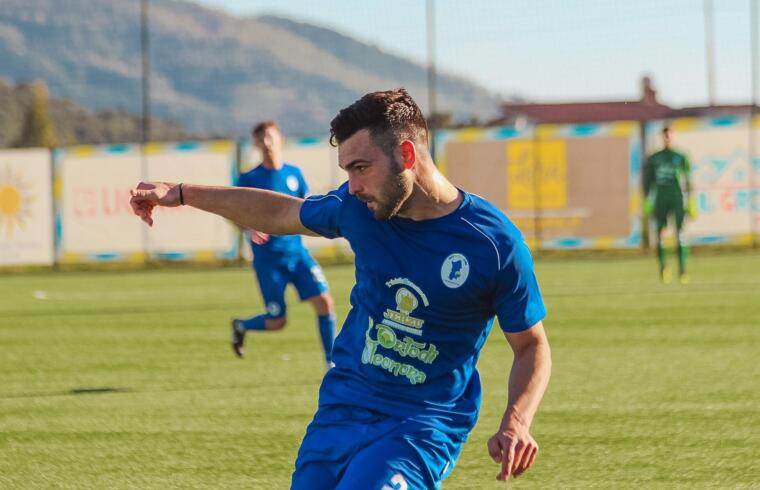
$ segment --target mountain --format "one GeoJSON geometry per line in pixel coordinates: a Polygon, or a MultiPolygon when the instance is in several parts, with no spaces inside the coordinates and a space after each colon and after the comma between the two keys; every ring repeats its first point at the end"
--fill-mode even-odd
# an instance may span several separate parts
{"type": "MultiPolygon", "coordinates": [[[[122,109],[113,109],[93,112],[67,100],[55,98],[50,98],[48,102],[48,110],[61,145],[84,144],[126,143],[140,141],[142,137],[141,118],[122,109]]],[[[0,80],[0,144],[0,148],[15,146],[20,137],[27,113],[32,104],[32,90],[30,85],[24,84],[13,86],[0,80]]],[[[197,138],[199,136],[190,134],[174,122],[151,118],[151,129],[152,139],[158,141],[173,141],[197,138]]]]}
{"type": "MultiPolygon", "coordinates": [[[[200,135],[244,136],[253,122],[267,118],[278,119],[287,134],[298,136],[324,136],[330,120],[338,110],[369,91],[405,86],[425,109],[427,99],[425,67],[326,28],[277,17],[241,18],[180,0],[150,0],[151,109],[154,116],[176,121],[186,130],[200,135]]],[[[0,77],[19,82],[45,80],[52,96],[68,99],[94,112],[118,107],[139,114],[141,106],[140,6],[138,0],[1,0],[0,5],[0,77]]],[[[439,112],[451,112],[458,121],[494,116],[500,100],[479,86],[462,78],[439,73],[437,79],[439,112]]]]}

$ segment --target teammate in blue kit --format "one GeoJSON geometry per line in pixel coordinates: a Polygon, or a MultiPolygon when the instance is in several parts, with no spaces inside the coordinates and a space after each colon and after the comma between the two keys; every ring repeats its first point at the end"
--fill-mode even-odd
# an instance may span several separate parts
{"type": "Polygon", "coordinates": [[[551,354],[542,323],[545,310],[534,273],[531,256],[521,234],[501,212],[482,198],[457,189],[436,169],[428,150],[428,131],[421,111],[405,89],[371,93],[339,112],[331,124],[332,139],[338,146],[340,166],[348,173],[348,182],[331,193],[302,200],[265,191],[164,183],[142,183],[132,190],[132,210],[150,225],[153,207],[187,204],[272,234],[305,234],[347,238],[356,254],[356,284],[351,293],[351,309],[332,350],[335,367],[327,373],[320,389],[319,406],[301,445],[292,479],[292,489],[435,489],[449,475],[480,410],[481,386],[475,365],[496,316],[514,353],[507,405],[498,429],[488,442],[488,455],[501,465],[497,480],[519,475],[533,464],[539,449],[529,430],[551,374],[551,354]]]}
{"type": "MultiPolygon", "coordinates": [[[[296,287],[301,299],[311,302],[318,319],[318,328],[328,369],[332,366],[331,354],[335,333],[335,318],[333,302],[322,270],[303,245],[300,235],[272,236],[251,228],[248,232],[253,254],[253,268],[257,277],[267,312],[244,319],[232,319],[232,349],[238,357],[244,356],[244,339],[247,331],[279,330],[285,327],[287,320],[284,292],[289,282],[296,287]]],[[[271,190],[300,198],[308,195],[308,186],[298,167],[282,162],[282,136],[276,123],[272,121],[264,121],[253,128],[251,137],[262,154],[262,164],[239,176],[238,186],[271,190]]]]}

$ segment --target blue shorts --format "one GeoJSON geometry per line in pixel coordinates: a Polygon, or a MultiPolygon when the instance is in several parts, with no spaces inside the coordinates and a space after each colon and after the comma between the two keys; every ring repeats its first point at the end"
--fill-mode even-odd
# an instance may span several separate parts
{"type": "Polygon", "coordinates": [[[305,249],[302,253],[284,258],[272,259],[266,257],[254,258],[253,268],[258,280],[267,313],[271,318],[278,318],[286,315],[285,290],[288,284],[292,283],[298,292],[300,299],[304,300],[328,291],[328,286],[321,268],[305,249]]]}
{"type": "Polygon", "coordinates": [[[426,490],[439,488],[441,481],[449,475],[461,450],[462,441],[456,441],[438,429],[411,419],[398,419],[357,407],[339,406],[324,406],[319,408],[312,422],[308,427],[296,461],[296,467],[292,477],[291,490],[426,490]]]}

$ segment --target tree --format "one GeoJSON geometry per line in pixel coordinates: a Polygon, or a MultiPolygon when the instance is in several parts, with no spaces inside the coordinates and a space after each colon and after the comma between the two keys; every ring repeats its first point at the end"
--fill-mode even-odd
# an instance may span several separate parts
{"type": "Polygon", "coordinates": [[[48,104],[47,89],[44,82],[39,81],[32,84],[32,102],[26,115],[22,131],[14,146],[19,147],[44,147],[51,148],[58,145],[58,138],[48,110],[48,104]]]}
{"type": "Polygon", "coordinates": [[[451,127],[453,123],[453,115],[449,112],[435,112],[428,118],[427,122],[430,129],[443,129],[451,127]]]}

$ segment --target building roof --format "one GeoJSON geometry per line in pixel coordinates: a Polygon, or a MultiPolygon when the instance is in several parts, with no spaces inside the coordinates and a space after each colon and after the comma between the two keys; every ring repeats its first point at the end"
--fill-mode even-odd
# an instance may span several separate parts
{"type": "MultiPolygon", "coordinates": [[[[501,105],[502,117],[491,124],[513,123],[517,120],[525,118],[532,123],[543,123],[558,124],[607,122],[627,120],[642,121],[683,117],[725,116],[752,113],[752,105],[717,105],[677,108],[662,104],[657,99],[657,93],[649,77],[642,77],[641,82],[641,98],[637,100],[618,101],[547,103],[508,102],[501,105]]],[[[755,112],[760,113],[756,106],[755,112]]]]}
{"type": "MultiPolygon", "coordinates": [[[[691,117],[714,116],[726,116],[750,114],[753,108],[751,104],[745,104],[743,105],[724,105],[702,106],[686,107],[677,109],[673,109],[667,117],[691,117]]],[[[760,114],[758,106],[755,106],[755,113],[760,114]]]]}
{"type": "Polygon", "coordinates": [[[532,103],[506,103],[502,105],[502,113],[505,119],[511,119],[522,116],[534,122],[549,123],[571,123],[602,122],[626,120],[642,121],[667,117],[673,111],[669,106],[637,100],[636,101],[599,102],[577,103],[552,103],[548,104],[532,103]]]}

